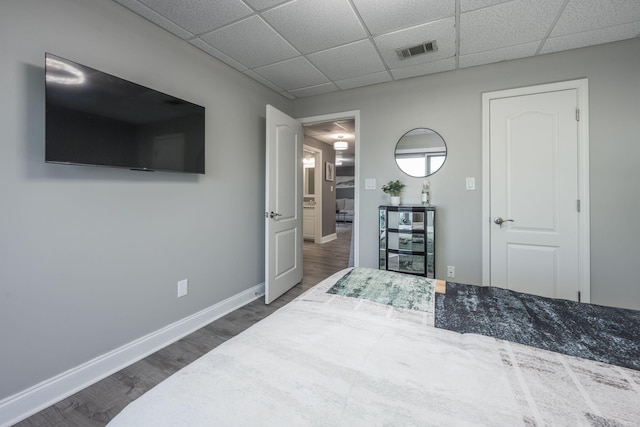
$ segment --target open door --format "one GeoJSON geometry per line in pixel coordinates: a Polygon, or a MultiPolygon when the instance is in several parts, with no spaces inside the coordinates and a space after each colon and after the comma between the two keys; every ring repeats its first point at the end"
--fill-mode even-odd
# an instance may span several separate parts
{"type": "Polygon", "coordinates": [[[302,226],[303,216],[302,206],[303,190],[302,160],[303,142],[303,129],[301,123],[268,104],[266,110],[266,185],[265,226],[265,303],[269,304],[302,280],[302,256],[303,234],[302,226]]]}

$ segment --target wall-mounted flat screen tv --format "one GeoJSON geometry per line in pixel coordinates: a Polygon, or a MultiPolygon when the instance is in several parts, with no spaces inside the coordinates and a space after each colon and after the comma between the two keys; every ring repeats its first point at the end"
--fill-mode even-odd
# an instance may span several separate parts
{"type": "Polygon", "coordinates": [[[165,171],[204,174],[205,132],[205,108],[197,105],[57,56],[47,53],[45,57],[46,93],[46,125],[45,162],[66,164],[117,167],[146,171],[165,171]]]}

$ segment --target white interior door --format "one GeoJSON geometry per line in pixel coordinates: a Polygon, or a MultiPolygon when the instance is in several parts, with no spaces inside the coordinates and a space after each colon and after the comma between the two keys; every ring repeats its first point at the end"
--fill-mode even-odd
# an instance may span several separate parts
{"type": "Polygon", "coordinates": [[[266,162],[265,251],[265,303],[269,304],[302,280],[303,213],[302,209],[303,179],[302,172],[303,131],[301,123],[267,104],[266,111],[266,162]]]}
{"type": "Polygon", "coordinates": [[[579,196],[577,90],[570,89],[493,99],[489,103],[490,143],[490,212],[491,217],[490,246],[490,285],[548,297],[578,300],[580,288],[579,273],[579,196]]]}

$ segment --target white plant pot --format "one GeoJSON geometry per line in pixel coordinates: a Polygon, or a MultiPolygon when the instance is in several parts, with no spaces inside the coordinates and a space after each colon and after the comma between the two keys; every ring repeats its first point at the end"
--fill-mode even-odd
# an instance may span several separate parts
{"type": "Polygon", "coordinates": [[[391,205],[394,206],[399,206],[400,204],[400,196],[391,196],[391,205]]]}

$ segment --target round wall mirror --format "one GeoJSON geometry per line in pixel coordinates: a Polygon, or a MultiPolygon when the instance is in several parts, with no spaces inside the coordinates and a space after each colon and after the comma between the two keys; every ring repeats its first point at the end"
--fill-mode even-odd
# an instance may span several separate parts
{"type": "Polygon", "coordinates": [[[426,177],[432,175],[440,169],[446,160],[447,152],[447,148],[444,139],[436,132],[427,128],[417,128],[411,130],[406,133],[399,139],[395,149],[395,159],[398,166],[405,174],[414,177],[426,177]]]}

